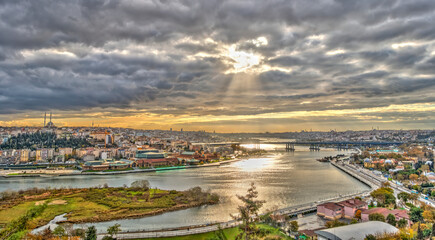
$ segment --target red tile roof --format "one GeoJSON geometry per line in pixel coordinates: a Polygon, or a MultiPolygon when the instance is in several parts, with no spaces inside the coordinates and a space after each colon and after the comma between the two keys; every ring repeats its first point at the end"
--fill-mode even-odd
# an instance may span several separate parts
{"type": "Polygon", "coordinates": [[[362,210],[362,214],[367,214],[369,215],[375,213],[379,213],[386,217],[390,214],[392,214],[396,217],[400,219],[405,218],[405,219],[409,219],[409,216],[406,210],[398,209],[391,210],[384,208],[373,208],[371,209],[366,209],[362,210]]]}
{"type": "Polygon", "coordinates": [[[354,208],[358,208],[366,205],[367,203],[358,199],[350,199],[346,200],[336,203],[340,205],[349,207],[354,208]]]}
{"type": "Polygon", "coordinates": [[[335,211],[342,208],[343,207],[335,203],[331,202],[326,202],[328,203],[324,203],[317,206],[322,206],[327,209],[333,210],[335,211]]]}

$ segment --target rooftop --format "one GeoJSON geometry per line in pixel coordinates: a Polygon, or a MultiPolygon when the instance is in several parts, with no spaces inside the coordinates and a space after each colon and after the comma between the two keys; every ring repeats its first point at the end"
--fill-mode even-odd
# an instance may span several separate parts
{"type": "Polygon", "coordinates": [[[333,228],[321,230],[315,232],[317,235],[327,239],[336,240],[364,240],[367,235],[371,234],[373,235],[385,233],[398,233],[399,231],[397,228],[387,223],[378,221],[371,221],[367,222],[354,224],[333,228]]]}
{"type": "Polygon", "coordinates": [[[361,200],[357,199],[347,199],[349,200],[345,200],[337,203],[337,204],[349,207],[358,207],[366,205],[367,203],[361,200]]]}
{"type": "Polygon", "coordinates": [[[327,202],[327,203],[320,204],[317,206],[322,206],[326,208],[327,209],[334,210],[338,210],[342,208],[343,207],[335,203],[331,202],[327,202]]]}

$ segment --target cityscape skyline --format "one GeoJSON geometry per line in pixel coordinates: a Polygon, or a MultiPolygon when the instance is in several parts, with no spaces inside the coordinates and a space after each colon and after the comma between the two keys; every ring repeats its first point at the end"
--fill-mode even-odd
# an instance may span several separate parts
{"type": "Polygon", "coordinates": [[[114,240],[119,239],[156,240],[305,239],[406,240],[435,239],[435,0],[309,0],[56,0],[0,0],[0,240],[39,239],[114,240]]]}
{"type": "Polygon", "coordinates": [[[0,126],[39,126],[41,112],[56,112],[55,118],[60,126],[87,126],[93,121],[101,126],[125,127],[141,129],[159,129],[180,128],[224,132],[270,132],[298,131],[305,129],[330,130],[360,130],[378,126],[382,129],[431,129],[435,127],[435,68],[434,13],[435,5],[434,1],[366,1],[360,2],[318,1],[310,5],[301,2],[265,1],[252,2],[210,1],[205,2],[175,1],[166,2],[100,1],[93,3],[78,1],[4,1],[0,4],[1,34],[0,41],[0,126]]]}

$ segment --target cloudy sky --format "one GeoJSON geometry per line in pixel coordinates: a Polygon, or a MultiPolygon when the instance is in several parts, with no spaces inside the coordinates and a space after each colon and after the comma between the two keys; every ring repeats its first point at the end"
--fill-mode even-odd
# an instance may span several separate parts
{"type": "Polygon", "coordinates": [[[125,0],[1,0],[0,5],[0,125],[42,125],[44,112],[52,111],[56,125],[69,126],[88,126],[94,121],[96,125],[153,129],[215,130],[219,132],[248,132],[347,129],[396,128],[410,129],[435,128],[435,0],[371,0],[357,1],[335,0],[302,1],[292,0],[229,1],[199,0],[186,1],[164,0],[159,1],[125,0]]]}

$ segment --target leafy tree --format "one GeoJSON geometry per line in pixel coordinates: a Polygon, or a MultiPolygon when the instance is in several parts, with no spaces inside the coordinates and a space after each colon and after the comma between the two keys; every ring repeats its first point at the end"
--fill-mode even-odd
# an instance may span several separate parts
{"type": "Polygon", "coordinates": [[[433,222],[434,219],[433,212],[432,210],[425,210],[422,214],[423,217],[425,222],[433,222]]]}
{"type": "Polygon", "coordinates": [[[332,221],[327,221],[325,225],[325,227],[330,228],[332,228],[341,226],[348,225],[344,222],[342,222],[336,219],[332,221]]]}
{"type": "Polygon", "coordinates": [[[401,174],[397,174],[396,177],[397,180],[401,181],[405,179],[405,177],[401,174]]]}
{"type": "Polygon", "coordinates": [[[423,229],[423,234],[424,238],[430,237],[432,232],[432,230],[427,228],[425,229],[423,229]]]}
{"type": "Polygon", "coordinates": [[[385,218],[382,214],[378,213],[371,213],[373,214],[369,214],[369,220],[372,221],[380,221],[385,222],[385,218]]]}
{"type": "Polygon", "coordinates": [[[410,209],[410,220],[415,223],[418,222],[424,221],[423,220],[423,215],[422,217],[423,209],[416,207],[414,207],[410,209]]]}
{"type": "Polygon", "coordinates": [[[398,199],[402,200],[405,204],[410,198],[410,194],[405,192],[402,192],[397,195],[398,199]]]}
{"type": "Polygon", "coordinates": [[[62,226],[58,225],[53,231],[53,235],[54,235],[60,238],[66,235],[65,230],[62,226]]]}
{"type": "Polygon", "coordinates": [[[19,134],[10,138],[5,142],[0,145],[0,149],[28,149],[35,150],[39,148],[46,148],[67,147],[76,148],[92,146],[92,144],[88,142],[85,138],[76,137],[64,138],[57,138],[56,134],[48,132],[44,133],[40,132],[32,133],[19,134]]]}
{"type": "Polygon", "coordinates": [[[86,232],[86,235],[85,240],[96,240],[97,238],[97,232],[95,226],[92,226],[88,227],[88,228],[86,232]]]}
{"type": "Polygon", "coordinates": [[[361,210],[359,209],[356,211],[355,212],[354,218],[359,219],[361,219],[361,210]]]}
{"type": "Polygon", "coordinates": [[[376,237],[374,235],[370,234],[366,236],[365,239],[366,240],[376,240],[376,237]]]}
{"type": "Polygon", "coordinates": [[[394,192],[391,188],[387,187],[381,187],[371,192],[370,195],[377,200],[377,202],[381,204],[382,205],[387,204],[393,204],[395,203],[395,199],[394,192]]]}
{"type": "Polygon", "coordinates": [[[397,223],[397,225],[399,228],[403,228],[407,226],[407,221],[404,219],[400,219],[397,223]]]}
{"type": "Polygon", "coordinates": [[[290,224],[290,228],[292,232],[297,232],[299,228],[298,222],[296,221],[291,221],[290,224]]]}
{"type": "Polygon", "coordinates": [[[419,240],[423,240],[424,238],[423,232],[421,228],[421,224],[418,224],[417,233],[417,239],[419,240]]]}
{"type": "Polygon", "coordinates": [[[256,224],[259,220],[258,213],[259,209],[264,205],[264,201],[256,200],[258,193],[254,184],[255,183],[251,183],[251,187],[247,191],[248,193],[244,196],[236,196],[243,202],[243,206],[238,206],[238,210],[241,217],[231,216],[236,220],[241,219],[242,223],[239,227],[241,233],[237,235],[236,239],[243,239],[247,240],[250,239],[254,239],[261,234],[256,224]]]}
{"type": "Polygon", "coordinates": [[[85,239],[86,235],[86,231],[84,229],[78,228],[79,229],[74,229],[71,234],[72,236],[76,236],[82,238],[80,239],[85,239]]]}
{"type": "Polygon", "coordinates": [[[119,224],[115,224],[115,225],[108,227],[107,232],[113,239],[114,235],[116,236],[121,230],[120,226],[122,225],[119,224]]]}
{"type": "Polygon", "coordinates": [[[358,223],[358,219],[354,218],[353,218],[350,223],[350,224],[354,224],[358,223]]]}
{"type": "Polygon", "coordinates": [[[409,199],[410,200],[414,202],[415,204],[415,202],[418,198],[418,194],[414,193],[411,193],[409,199]]]}
{"type": "Polygon", "coordinates": [[[413,181],[416,181],[418,179],[418,175],[416,174],[410,174],[409,179],[413,181]]]}
{"type": "Polygon", "coordinates": [[[131,185],[131,188],[137,188],[144,189],[145,191],[149,190],[150,186],[150,184],[148,180],[136,180],[138,181],[134,181],[131,185]]]}
{"type": "Polygon", "coordinates": [[[388,223],[393,226],[396,226],[396,219],[394,215],[393,214],[389,214],[386,219],[387,223],[388,223]]]}

